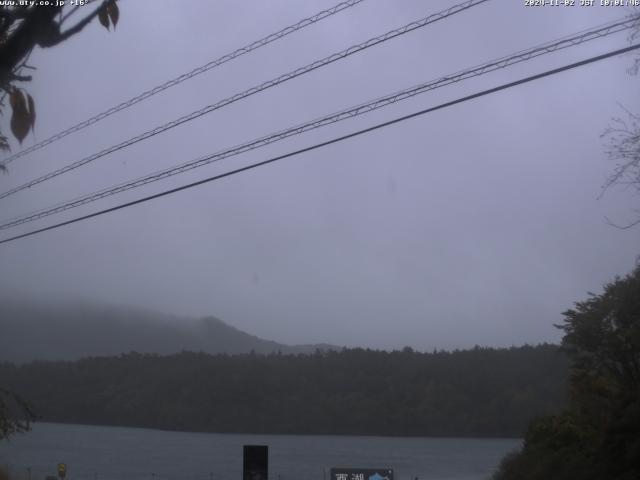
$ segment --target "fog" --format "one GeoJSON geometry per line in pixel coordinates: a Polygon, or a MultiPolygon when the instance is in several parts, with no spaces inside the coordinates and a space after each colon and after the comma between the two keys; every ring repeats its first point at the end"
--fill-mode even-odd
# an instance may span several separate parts
{"type": "MultiPolygon", "coordinates": [[[[597,198],[614,165],[606,158],[602,134],[623,107],[639,112],[638,77],[626,73],[634,58],[627,54],[465,103],[273,164],[127,209],[0,246],[0,290],[5,295],[37,299],[66,298],[137,306],[183,317],[213,315],[241,330],[282,343],[327,343],[391,349],[407,345],[420,349],[515,345],[559,341],[562,312],[634,265],[640,250],[640,227],[623,231],[607,224],[605,218],[623,224],[633,219],[638,197],[616,188],[597,198]]],[[[3,220],[198,157],[429,80],[627,15],[625,8],[587,7],[526,8],[521,1],[495,0],[403,36],[236,103],[1,201],[3,220]]],[[[120,2],[121,18],[114,33],[95,22],[59,47],[33,51],[34,81],[25,86],[36,100],[36,132],[24,141],[23,148],[165,81],[334,4],[330,1],[164,2],[120,2]]],[[[451,1],[368,0],[359,5],[193,79],[10,164],[8,174],[0,177],[1,192],[211,103],[455,3],[451,1]]],[[[503,83],[628,45],[624,32],[429,93],[386,108],[3,233],[3,238],[252,163],[503,83]]],[[[8,132],[7,114],[1,119],[4,132],[8,132]]]]}

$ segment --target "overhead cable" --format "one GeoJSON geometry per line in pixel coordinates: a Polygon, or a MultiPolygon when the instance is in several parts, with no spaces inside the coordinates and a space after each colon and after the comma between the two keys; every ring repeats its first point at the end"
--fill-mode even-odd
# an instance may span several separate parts
{"type": "Polygon", "coordinates": [[[636,44],[593,57],[558,68],[508,83],[432,107],[425,109],[345,135],[279,156],[207,178],[188,184],[102,210],[86,215],[1,240],[0,244],[6,243],[38,234],[126,208],[140,204],[227,177],[263,166],[291,157],[330,145],[417,117],[438,110],[452,106],[546,77],[632,51],[639,49],[640,44],[636,44]]]}
{"type": "Polygon", "coordinates": [[[637,26],[640,19],[636,18],[618,21],[535,47],[439,78],[350,108],[303,123],[257,139],[156,172],[40,210],[5,221],[0,225],[0,230],[37,220],[157,181],[274,143],[280,140],[373,111],[426,92],[501,69],[566,48],[574,46],[637,26]]]}
{"type": "Polygon", "coordinates": [[[20,191],[74,170],[105,156],[176,127],[255,94],[288,81],[369,48],[451,16],[490,0],[469,0],[442,11],[383,34],[297,69],[215,103],[207,106],[117,144],[56,170],[0,194],[0,199],[5,198],[20,191]]]}
{"type": "Polygon", "coordinates": [[[139,94],[90,118],[78,123],[10,156],[2,162],[5,166],[11,162],[30,153],[40,149],[67,136],[90,126],[120,111],[130,107],[174,86],[259,48],[267,45],[288,35],[320,21],[364,1],[365,0],[347,0],[287,27],[209,62],[186,73],[180,75],[157,86],[139,94]]]}

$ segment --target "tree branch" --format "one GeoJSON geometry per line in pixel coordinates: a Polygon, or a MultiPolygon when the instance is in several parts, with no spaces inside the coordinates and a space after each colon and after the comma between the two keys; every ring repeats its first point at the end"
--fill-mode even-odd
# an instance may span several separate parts
{"type": "Polygon", "coordinates": [[[29,75],[21,75],[13,73],[8,74],[4,77],[9,81],[31,81],[33,76],[29,75]]]}
{"type": "Polygon", "coordinates": [[[631,223],[624,225],[620,225],[613,222],[607,217],[605,217],[605,220],[608,225],[616,228],[622,230],[626,230],[632,228],[637,225],[640,225],[640,219],[637,220],[631,223]]]}
{"type": "MultiPolygon", "coordinates": [[[[64,15],[62,17],[59,23],[60,26],[64,25],[63,24],[66,20],[77,12],[81,6],[79,4],[74,7],[68,12],[64,15]]],[[[87,2],[85,5],[93,2],[97,0],[87,0],[87,2]]]]}
{"type": "Polygon", "coordinates": [[[101,8],[103,8],[107,1],[104,1],[95,11],[85,17],[85,18],[69,29],[62,33],[59,33],[58,38],[56,42],[49,45],[40,45],[43,46],[47,46],[47,47],[56,45],[61,42],[78,33],[84,29],[98,14],[101,8]]]}

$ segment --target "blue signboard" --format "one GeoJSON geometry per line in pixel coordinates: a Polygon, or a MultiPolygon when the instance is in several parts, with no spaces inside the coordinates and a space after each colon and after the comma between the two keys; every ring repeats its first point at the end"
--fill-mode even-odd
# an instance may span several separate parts
{"type": "Polygon", "coordinates": [[[389,468],[381,468],[377,469],[373,468],[331,468],[330,473],[330,480],[393,480],[393,470],[389,468]]]}

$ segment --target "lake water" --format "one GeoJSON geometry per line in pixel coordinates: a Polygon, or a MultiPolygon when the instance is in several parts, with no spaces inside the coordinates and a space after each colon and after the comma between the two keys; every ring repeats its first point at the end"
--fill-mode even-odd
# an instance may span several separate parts
{"type": "Polygon", "coordinates": [[[68,464],[67,480],[240,480],[242,476],[242,446],[246,444],[269,445],[269,472],[271,480],[323,480],[325,472],[328,480],[330,467],[391,467],[396,480],[411,480],[417,477],[421,480],[485,480],[490,476],[504,454],[518,447],[522,441],[515,439],[411,438],[391,437],[220,434],[173,432],[134,428],[49,424],[37,424],[30,433],[13,436],[10,441],[0,443],[0,463],[10,470],[12,480],[44,480],[45,475],[55,475],[58,461],[68,464]]]}

